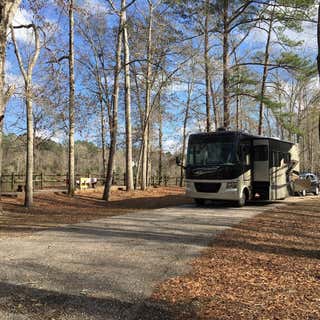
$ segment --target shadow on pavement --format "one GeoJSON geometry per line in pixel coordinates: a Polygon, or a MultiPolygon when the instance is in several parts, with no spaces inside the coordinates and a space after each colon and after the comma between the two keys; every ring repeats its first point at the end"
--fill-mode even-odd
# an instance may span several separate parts
{"type": "MultiPolygon", "coordinates": [[[[167,320],[174,319],[174,314],[171,306],[163,303],[158,303],[151,301],[126,302],[110,298],[102,298],[82,295],[66,294],[62,294],[58,292],[29,287],[25,285],[10,284],[5,282],[0,282],[0,310],[8,313],[12,315],[27,315],[29,319],[37,320],[62,319],[87,319],[104,320],[108,319],[131,320],[136,320],[140,319],[149,320],[167,320]]],[[[179,312],[176,307],[174,312],[179,312]]]]}

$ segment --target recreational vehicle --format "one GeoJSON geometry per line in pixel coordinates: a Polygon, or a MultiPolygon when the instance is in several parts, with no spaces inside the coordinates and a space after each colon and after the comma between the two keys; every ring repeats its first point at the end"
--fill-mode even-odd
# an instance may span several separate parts
{"type": "Polygon", "coordinates": [[[290,194],[290,174],[292,170],[299,171],[298,150],[297,145],[274,138],[253,135],[236,131],[227,131],[221,129],[215,132],[192,134],[189,138],[185,170],[186,180],[186,195],[194,199],[197,204],[203,204],[206,199],[234,201],[239,206],[245,205],[246,201],[255,199],[266,200],[272,200],[283,199],[290,194]]]}

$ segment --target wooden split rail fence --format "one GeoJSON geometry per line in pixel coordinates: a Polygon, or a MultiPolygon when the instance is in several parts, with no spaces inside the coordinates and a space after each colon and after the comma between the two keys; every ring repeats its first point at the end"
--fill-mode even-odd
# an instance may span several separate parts
{"type": "MultiPolygon", "coordinates": [[[[59,189],[63,190],[67,188],[68,178],[67,174],[50,174],[41,173],[33,175],[34,190],[59,189]]],[[[11,174],[3,174],[1,181],[1,188],[2,192],[16,192],[23,191],[25,183],[25,175],[13,173],[11,174]]],[[[160,178],[157,176],[152,176],[149,180],[149,185],[152,186],[180,186],[180,177],[176,177],[164,176],[160,178]]],[[[113,178],[112,184],[120,186],[126,185],[125,184],[126,179],[125,174],[114,173],[113,178]]],[[[97,178],[98,185],[103,185],[105,181],[104,177],[100,175],[94,174],[81,175],[77,174],[76,176],[76,180],[80,180],[80,178],[85,176],[90,177],[97,178]]]]}

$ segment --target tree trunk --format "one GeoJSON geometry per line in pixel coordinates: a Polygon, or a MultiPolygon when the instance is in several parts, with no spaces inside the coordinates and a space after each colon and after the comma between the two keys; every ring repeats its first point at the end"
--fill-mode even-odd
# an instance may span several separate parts
{"type": "MultiPolygon", "coordinates": [[[[6,34],[7,29],[3,22],[3,20],[6,18],[2,15],[4,15],[3,8],[1,8],[0,17],[1,21],[0,22],[0,118],[0,173],[0,199],[1,201],[2,187],[2,168],[3,148],[2,144],[3,136],[3,123],[5,110],[4,95],[4,88],[5,68],[6,46],[7,35],[6,34]]],[[[1,202],[0,213],[1,214],[3,210],[2,206],[1,202]]]]}
{"type": "Polygon", "coordinates": [[[260,95],[259,116],[258,134],[262,136],[263,124],[263,114],[264,104],[263,102],[265,94],[266,81],[268,73],[269,54],[270,44],[271,35],[273,23],[273,21],[275,6],[273,6],[272,12],[270,16],[270,20],[269,22],[267,40],[265,49],[265,53],[263,71],[263,75],[262,79],[260,95]]]}
{"type": "Polygon", "coordinates": [[[215,130],[217,130],[219,126],[220,121],[220,117],[218,109],[218,106],[216,102],[216,96],[213,87],[212,79],[210,77],[210,88],[211,98],[213,110],[214,118],[215,130]]]}
{"type": "Polygon", "coordinates": [[[224,0],[223,17],[223,99],[224,113],[223,124],[226,129],[230,126],[230,102],[229,81],[229,32],[228,28],[229,28],[228,14],[229,4],[229,0],[224,0]]]}
{"type": "Polygon", "coordinates": [[[105,125],[104,108],[102,94],[100,87],[99,88],[99,94],[100,112],[100,117],[101,133],[101,137],[102,155],[102,159],[103,173],[103,177],[107,176],[106,175],[106,149],[105,136],[106,132],[105,125]]]}
{"type": "Polygon", "coordinates": [[[31,79],[28,79],[25,86],[26,103],[27,125],[27,146],[26,169],[26,179],[25,200],[24,205],[28,208],[32,207],[33,201],[33,182],[34,160],[33,150],[34,144],[34,139],[33,121],[32,98],[31,79]]]}
{"type": "MultiPolygon", "coordinates": [[[[318,13],[317,30],[317,43],[318,49],[317,62],[317,66],[319,78],[320,78],[320,3],[318,6],[318,13]]],[[[320,143],[320,112],[318,116],[319,117],[318,122],[318,137],[320,143]]]]}
{"type": "Polygon", "coordinates": [[[114,161],[116,149],[117,136],[118,122],[118,112],[119,90],[119,80],[121,68],[121,57],[123,30],[123,12],[121,9],[120,15],[120,19],[117,38],[116,55],[116,63],[114,71],[114,83],[112,105],[112,118],[110,122],[110,146],[107,171],[105,186],[104,189],[103,199],[109,202],[111,191],[112,181],[113,175],[114,161]]]}
{"type": "Polygon", "coordinates": [[[144,124],[143,133],[143,145],[142,164],[142,168],[141,189],[144,190],[147,188],[148,178],[148,162],[149,140],[149,126],[150,110],[151,88],[151,62],[152,40],[153,8],[151,1],[149,4],[149,14],[148,29],[147,52],[147,59],[146,82],[145,108],[144,124]]]}
{"type": "MultiPolygon", "coordinates": [[[[125,112],[126,134],[126,190],[130,191],[134,189],[133,175],[132,144],[132,137],[131,114],[131,94],[130,71],[130,57],[129,46],[128,33],[126,19],[126,10],[123,13],[123,31],[124,53],[125,87],[125,112]]],[[[126,4],[126,0],[122,0],[121,8],[125,8],[126,4]]]]}
{"type": "Polygon", "coordinates": [[[209,63],[209,9],[210,1],[206,0],[205,7],[205,17],[204,38],[204,51],[205,73],[205,77],[206,91],[205,95],[206,99],[206,132],[210,132],[211,128],[211,124],[210,105],[210,84],[209,63]]]}
{"type": "Polygon", "coordinates": [[[163,180],[162,181],[163,173],[163,161],[162,157],[163,153],[163,108],[162,110],[160,95],[159,96],[159,157],[158,162],[159,160],[158,167],[158,184],[161,185],[163,180]]]}
{"type": "Polygon", "coordinates": [[[75,118],[75,91],[74,68],[74,17],[73,10],[74,0],[70,0],[69,7],[69,152],[68,173],[69,177],[68,194],[70,196],[74,196],[75,188],[75,164],[74,141],[75,121],[74,116],[75,118]]]}
{"type": "Polygon", "coordinates": [[[26,26],[26,28],[32,28],[34,34],[35,42],[35,48],[34,53],[28,62],[27,69],[25,69],[18,47],[15,37],[14,29],[11,25],[11,33],[14,46],[14,50],[16,55],[21,73],[24,79],[25,87],[25,100],[26,104],[27,124],[27,139],[26,174],[25,207],[30,208],[33,203],[33,171],[34,165],[33,150],[34,144],[33,137],[34,133],[33,118],[32,102],[33,98],[32,87],[32,78],[33,70],[39,55],[40,51],[40,41],[39,37],[38,30],[33,24],[26,26]]]}
{"type": "Polygon", "coordinates": [[[181,163],[182,165],[180,169],[180,182],[179,184],[181,188],[183,186],[184,170],[183,165],[184,167],[185,161],[185,152],[186,148],[187,132],[187,126],[191,104],[191,99],[193,88],[193,79],[191,83],[190,82],[188,83],[187,98],[185,113],[184,121],[183,126],[183,139],[182,144],[181,159],[181,163]]]}
{"type": "MultiPolygon", "coordinates": [[[[7,31],[11,23],[13,17],[20,4],[21,0],[9,1],[0,0],[0,199],[1,201],[2,182],[2,162],[3,148],[2,144],[3,134],[3,123],[5,111],[6,104],[9,100],[9,96],[5,97],[4,87],[5,77],[5,69],[6,51],[7,35],[7,31]]],[[[2,211],[2,203],[0,203],[0,214],[2,211]]]]}

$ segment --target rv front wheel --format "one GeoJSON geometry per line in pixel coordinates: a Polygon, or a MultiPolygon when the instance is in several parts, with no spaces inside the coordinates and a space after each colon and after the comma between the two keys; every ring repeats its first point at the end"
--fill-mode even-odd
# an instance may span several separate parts
{"type": "Polygon", "coordinates": [[[237,202],[237,206],[239,207],[243,207],[245,205],[246,201],[246,195],[244,191],[243,191],[241,195],[241,196],[237,202]]]}
{"type": "Polygon", "coordinates": [[[200,206],[204,205],[205,201],[205,199],[197,198],[195,198],[194,201],[197,206],[200,206]]]}

